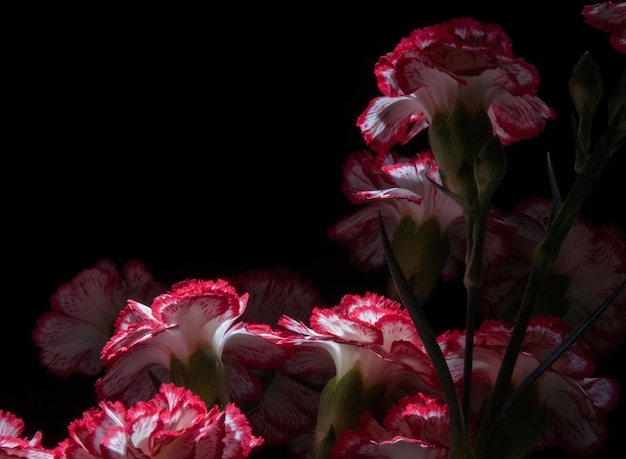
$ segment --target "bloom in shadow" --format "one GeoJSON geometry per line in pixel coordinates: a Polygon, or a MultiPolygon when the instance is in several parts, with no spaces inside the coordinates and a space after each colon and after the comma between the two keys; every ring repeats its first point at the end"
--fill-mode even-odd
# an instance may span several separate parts
{"type": "Polygon", "coordinates": [[[345,430],[338,439],[336,447],[333,452],[333,459],[352,457],[378,459],[390,459],[410,457],[417,459],[448,459],[450,455],[450,429],[447,405],[436,399],[418,393],[403,398],[387,412],[382,425],[378,422],[368,413],[364,413],[361,417],[358,430],[345,430]]]}
{"type": "MultiPolygon", "coordinates": [[[[536,296],[533,311],[535,316],[548,315],[561,317],[573,328],[587,318],[618,286],[626,274],[626,245],[624,234],[613,226],[596,227],[579,216],[574,222],[563,242],[557,258],[542,283],[536,296]]],[[[501,215],[503,221],[517,228],[517,234],[511,243],[509,256],[505,262],[492,269],[486,269],[484,283],[480,293],[482,313],[487,317],[495,317],[513,322],[519,306],[526,283],[533,251],[544,235],[550,218],[551,204],[547,199],[531,198],[519,202],[514,212],[501,215]]],[[[626,339],[626,290],[622,290],[605,312],[585,331],[581,337],[596,357],[604,356],[616,350],[626,339]]]]}
{"type": "Polygon", "coordinates": [[[64,377],[72,373],[78,373],[92,376],[100,374],[102,370],[100,354],[105,344],[114,333],[114,324],[120,312],[126,305],[128,299],[149,303],[158,295],[166,291],[168,286],[154,280],[141,261],[132,259],[123,266],[123,277],[119,272],[117,267],[111,260],[99,260],[95,266],[79,273],[70,281],[58,287],[50,299],[51,311],[45,313],[38,319],[32,334],[35,345],[40,348],[40,362],[43,367],[59,376],[64,377]]]}
{"type": "Polygon", "coordinates": [[[619,52],[626,54],[626,2],[613,2],[609,1],[587,5],[584,6],[582,12],[585,22],[591,26],[609,33],[610,34],[609,41],[612,46],[619,52]]]}
{"type": "MultiPolygon", "coordinates": [[[[446,282],[457,279],[462,272],[464,262],[467,227],[462,206],[438,187],[441,183],[438,167],[432,152],[426,151],[412,157],[389,153],[376,155],[366,151],[352,153],[344,166],[342,188],[348,200],[361,207],[329,228],[329,237],[349,246],[351,260],[366,272],[378,270],[386,264],[380,230],[379,215],[382,220],[387,236],[394,246],[394,252],[403,270],[405,277],[412,280],[414,293],[425,301],[438,278],[446,282]]],[[[492,266],[504,258],[508,239],[514,230],[497,219],[489,219],[489,238],[484,255],[484,264],[492,266]]],[[[394,298],[392,283],[390,278],[388,293],[394,298]]]]}
{"type": "MultiPolygon", "coordinates": [[[[263,397],[245,406],[246,415],[255,433],[263,437],[265,445],[293,445],[302,441],[302,436],[308,434],[315,425],[321,390],[330,378],[333,370],[331,363],[323,359],[319,350],[310,348],[291,353],[279,367],[254,372],[263,382],[263,397]]],[[[239,320],[257,322],[277,328],[280,317],[284,315],[307,322],[314,307],[326,307],[320,296],[319,291],[309,281],[283,267],[271,269],[261,269],[248,271],[228,278],[229,283],[241,292],[246,292],[249,296],[246,308],[239,320]]]]}
{"type": "MultiPolygon", "coordinates": [[[[608,437],[608,425],[605,415],[616,406],[620,391],[615,381],[606,377],[594,377],[595,366],[584,343],[575,343],[512,405],[510,411],[497,424],[497,430],[491,438],[490,447],[492,451],[526,451],[526,454],[549,447],[557,447],[569,454],[580,456],[591,456],[602,448],[608,437]]],[[[484,405],[491,393],[511,332],[511,325],[504,321],[485,320],[476,333],[474,342],[472,384],[472,417],[474,421],[473,435],[480,419],[484,405]]],[[[515,366],[511,382],[514,389],[565,339],[570,329],[561,319],[550,317],[532,319],[526,332],[523,345],[515,366]]],[[[440,336],[439,341],[456,384],[461,385],[465,352],[465,332],[454,331],[440,336]]]]}

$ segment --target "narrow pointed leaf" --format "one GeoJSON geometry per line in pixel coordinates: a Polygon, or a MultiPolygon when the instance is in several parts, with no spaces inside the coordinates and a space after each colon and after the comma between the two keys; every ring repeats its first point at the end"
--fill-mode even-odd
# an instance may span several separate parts
{"type": "Polygon", "coordinates": [[[459,399],[446,361],[433,330],[423,309],[413,294],[410,285],[404,276],[400,266],[393,253],[393,249],[385,231],[381,215],[379,214],[380,229],[386,258],[390,273],[395,283],[402,302],[408,311],[432,362],[447,403],[452,428],[453,450],[465,449],[465,428],[459,399]]]}
{"type": "Polygon", "coordinates": [[[626,277],[604,302],[594,310],[587,319],[577,326],[567,338],[542,361],[540,365],[533,370],[521,383],[512,394],[503,406],[500,416],[506,412],[525,390],[531,386],[578,338],[608,307],[617,296],[626,283],[626,277]]]}
{"type": "Polygon", "coordinates": [[[551,226],[553,220],[558,212],[561,208],[563,204],[559,188],[557,182],[550,156],[548,151],[546,159],[547,161],[548,175],[552,196],[552,208],[551,213],[548,224],[548,227],[551,226]]]}

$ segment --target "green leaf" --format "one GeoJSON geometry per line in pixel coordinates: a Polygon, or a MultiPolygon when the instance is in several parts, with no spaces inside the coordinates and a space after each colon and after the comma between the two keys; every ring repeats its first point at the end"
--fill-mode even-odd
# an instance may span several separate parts
{"type": "Polygon", "coordinates": [[[379,212],[379,224],[385,254],[390,273],[396,285],[396,289],[400,296],[402,303],[408,311],[411,318],[424,345],[433,365],[448,406],[452,433],[452,450],[451,457],[466,449],[466,427],[464,422],[459,399],[446,361],[435,334],[422,307],[413,294],[411,286],[405,278],[399,264],[394,255],[392,247],[384,228],[382,217],[379,212]]]}
{"type": "Polygon", "coordinates": [[[556,215],[563,205],[561,195],[558,186],[556,178],[549,153],[547,153],[546,158],[547,161],[548,175],[552,196],[552,205],[551,214],[549,218],[548,227],[550,227],[556,215]]]}
{"type": "Polygon", "coordinates": [[[523,393],[576,341],[579,337],[608,307],[617,296],[626,283],[626,277],[602,304],[598,306],[588,318],[576,327],[572,333],[555,349],[542,361],[540,365],[533,370],[522,382],[516,389],[503,406],[500,415],[504,414],[523,393]]]}

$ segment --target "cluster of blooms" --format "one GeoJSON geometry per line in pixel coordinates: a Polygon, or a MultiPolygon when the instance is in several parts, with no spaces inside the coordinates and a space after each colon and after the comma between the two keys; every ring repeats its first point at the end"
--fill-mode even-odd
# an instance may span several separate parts
{"type": "MultiPolygon", "coordinates": [[[[366,272],[390,267],[387,293],[346,294],[337,305],[326,305],[312,284],[286,269],[256,270],[217,280],[187,279],[169,287],[155,280],[140,260],[128,261],[121,271],[106,259],[59,287],[51,298],[51,310],[40,317],[32,334],[43,367],[61,377],[76,373],[99,377],[95,387],[99,405],[68,425],[68,437],[51,450],[43,446],[41,433],[23,438],[24,421],[0,409],[0,456],[11,458],[244,458],[266,445],[285,447],[293,458],[449,458],[524,457],[534,451],[554,446],[573,456],[591,456],[603,448],[609,432],[605,415],[616,406],[620,389],[613,379],[594,375],[596,360],[615,351],[626,342],[626,243],[623,232],[613,227],[596,228],[577,215],[581,201],[592,186],[585,180],[571,200],[528,198],[509,213],[491,206],[491,197],[507,168],[502,146],[537,136],[556,113],[535,95],[540,78],[534,66],[513,55],[509,37],[497,26],[465,18],[415,30],[374,66],[382,96],[375,98],[356,121],[370,149],[356,152],[346,162],[342,186],[347,198],[359,208],[329,229],[329,238],[349,247],[351,259],[366,272]],[[476,326],[435,336],[421,314],[435,285],[462,279],[468,293],[468,318],[475,312],[484,319],[476,326]],[[405,144],[425,130],[432,148],[407,158],[391,150],[398,144],[405,144]],[[585,323],[602,306],[602,314],[585,323]],[[512,392],[520,396],[515,399],[502,398],[512,392]]],[[[626,130],[626,74],[609,102],[609,126],[594,152],[588,122],[602,96],[596,92],[598,72],[590,56],[583,56],[572,76],[570,91],[578,112],[577,172],[581,178],[594,174],[623,143],[626,130]]],[[[584,7],[582,14],[589,25],[609,32],[614,50],[626,54],[626,3],[605,2],[584,7]]]]}

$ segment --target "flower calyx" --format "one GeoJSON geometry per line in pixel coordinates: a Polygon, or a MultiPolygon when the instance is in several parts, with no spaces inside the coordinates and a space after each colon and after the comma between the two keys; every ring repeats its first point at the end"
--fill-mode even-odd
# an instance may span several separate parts
{"type": "Polygon", "coordinates": [[[212,350],[205,348],[199,348],[190,356],[187,362],[183,362],[174,356],[170,363],[170,377],[172,382],[179,386],[182,386],[190,390],[199,396],[209,408],[215,404],[223,408],[226,404],[230,402],[229,390],[229,386],[226,369],[220,358],[212,350]]]}
{"type": "Polygon", "coordinates": [[[468,202],[473,202],[478,192],[474,176],[474,164],[483,147],[493,138],[493,130],[491,122],[485,110],[481,108],[476,111],[471,111],[463,104],[458,102],[451,112],[441,111],[434,112],[428,131],[429,142],[438,164],[444,187],[463,198],[468,202]]]}
{"type": "Polygon", "coordinates": [[[341,377],[335,376],[327,383],[322,392],[318,410],[318,416],[313,446],[313,456],[317,459],[330,459],[336,440],[343,431],[347,429],[357,430],[359,423],[359,419],[364,412],[376,413],[383,407],[384,391],[382,386],[377,384],[367,388],[361,371],[358,365],[341,377]]]}
{"type": "MultiPolygon", "coordinates": [[[[411,216],[405,216],[400,221],[395,230],[392,246],[395,255],[406,279],[409,281],[414,295],[422,305],[428,298],[430,293],[441,274],[450,252],[450,240],[442,229],[439,221],[436,217],[432,216],[421,222],[417,222],[411,216]]],[[[395,301],[400,299],[392,277],[390,277],[387,286],[388,293],[395,301]]]]}

